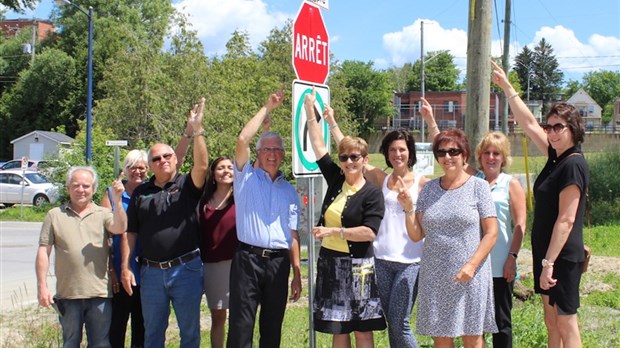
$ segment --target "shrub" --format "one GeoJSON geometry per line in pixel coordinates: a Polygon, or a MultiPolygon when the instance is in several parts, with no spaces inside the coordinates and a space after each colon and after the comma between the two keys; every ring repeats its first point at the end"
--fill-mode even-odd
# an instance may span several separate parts
{"type": "Polygon", "coordinates": [[[595,225],[607,224],[620,221],[620,174],[620,146],[615,145],[604,152],[588,156],[588,162],[590,169],[590,180],[589,193],[591,204],[591,222],[595,225]]]}

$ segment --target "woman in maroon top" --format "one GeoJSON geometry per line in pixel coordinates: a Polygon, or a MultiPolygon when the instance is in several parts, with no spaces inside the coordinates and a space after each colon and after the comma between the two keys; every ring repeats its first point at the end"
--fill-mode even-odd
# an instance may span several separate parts
{"type": "Polygon", "coordinates": [[[203,197],[199,209],[199,213],[201,236],[201,257],[204,264],[204,288],[208,305],[210,309],[212,322],[210,339],[212,347],[224,347],[225,325],[229,303],[229,281],[232,258],[238,243],[236,231],[235,215],[235,207],[233,195],[233,164],[231,159],[225,155],[213,161],[210,167],[203,197]]]}

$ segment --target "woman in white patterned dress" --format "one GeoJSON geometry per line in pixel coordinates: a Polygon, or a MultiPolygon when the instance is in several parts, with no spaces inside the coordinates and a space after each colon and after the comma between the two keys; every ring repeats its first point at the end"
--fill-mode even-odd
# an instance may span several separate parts
{"type": "MultiPolygon", "coordinates": [[[[418,334],[432,336],[436,347],[452,346],[455,337],[462,337],[465,347],[484,347],[483,334],[498,331],[494,319],[493,288],[489,255],[497,236],[497,224],[495,208],[488,183],[465,172],[464,166],[469,156],[469,146],[465,134],[459,129],[448,129],[436,136],[433,143],[433,154],[445,173],[440,177],[430,181],[424,186],[418,198],[415,217],[410,213],[407,222],[408,233],[414,242],[425,237],[419,280],[418,311],[416,328],[418,334]]],[[[402,197],[408,196],[403,190],[402,197]]]]}

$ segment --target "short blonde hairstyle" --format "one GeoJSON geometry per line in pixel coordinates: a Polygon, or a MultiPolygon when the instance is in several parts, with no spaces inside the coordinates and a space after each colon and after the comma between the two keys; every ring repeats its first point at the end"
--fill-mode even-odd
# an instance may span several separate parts
{"type": "Polygon", "coordinates": [[[477,146],[475,152],[478,163],[481,168],[481,159],[482,153],[486,151],[491,145],[497,147],[502,155],[503,159],[501,166],[502,171],[506,168],[510,166],[512,162],[510,141],[509,140],[504,133],[497,131],[493,132],[490,132],[486,134],[477,146]]]}
{"type": "Polygon", "coordinates": [[[123,167],[126,174],[129,169],[134,166],[138,163],[143,162],[148,171],[149,166],[148,161],[148,157],[147,153],[143,150],[138,150],[134,149],[134,150],[129,151],[125,157],[123,167]]]}
{"type": "Polygon", "coordinates": [[[366,141],[362,138],[349,136],[345,136],[340,142],[338,146],[338,155],[343,154],[347,152],[354,151],[359,151],[362,156],[365,157],[368,155],[368,145],[366,141]]]}

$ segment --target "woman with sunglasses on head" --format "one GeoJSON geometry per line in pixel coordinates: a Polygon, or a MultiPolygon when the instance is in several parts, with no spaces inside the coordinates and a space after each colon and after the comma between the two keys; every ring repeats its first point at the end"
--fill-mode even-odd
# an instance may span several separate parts
{"type": "MultiPolygon", "coordinates": [[[[338,158],[341,166],[333,162],[327,150],[316,117],[309,117],[307,122],[311,144],[321,172],[328,184],[327,192],[322,207],[320,220],[317,227],[313,228],[312,233],[321,243],[317,268],[316,292],[313,307],[314,323],[316,331],[333,334],[332,347],[351,347],[350,333],[354,332],[356,348],[374,347],[373,330],[384,330],[386,325],[376,285],[372,242],[376,237],[384,212],[384,200],[380,190],[365,180],[362,170],[368,161],[368,145],[363,139],[356,137],[343,137],[338,146],[338,158]]],[[[316,97],[314,88],[312,92],[305,95],[304,105],[307,115],[315,115],[315,105],[316,97]]],[[[334,112],[326,104],[324,114],[334,112]]]]}
{"type": "Polygon", "coordinates": [[[532,232],[532,246],[535,292],[542,295],[545,322],[547,329],[549,347],[582,347],[577,316],[577,310],[579,306],[579,286],[585,257],[583,239],[583,219],[585,211],[587,189],[589,182],[589,169],[581,151],[580,144],[584,141],[585,128],[578,110],[572,105],[565,103],[557,103],[552,106],[546,117],[546,123],[541,127],[535,118],[509,82],[504,71],[495,63],[491,62],[494,68],[492,80],[505,92],[516,121],[541,152],[547,155],[547,163],[535,181],[534,188],[535,205],[532,232]]]}
{"type": "Polygon", "coordinates": [[[498,332],[493,335],[493,347],[512,347],[512,321],[511,316],[513,289],[517,273],[517,258],[525,232],[526,224],[526,216],[525,193],[518,180],[503,171],[511,164],[510,141],[502,132],[491,132],[484,136],[476,148],[476,156],[480,171],[476,173],[476,176],[483,178],[489,183],[493,200],[496,208],[498,224],[498,238],[490,254],[492,268],[495,311],[495,316],[498,332]]]}
{"type": "MultiPolygon", "coordinates": [[[[417,341],[409,323],[412,309],[417,298],[417,280],[422,254],[423,241],[413,242],[408,235],[406,225],[406,212],[398,195],[404,187],[409,196],[407,202],[412,201],[408,206],[414,207],[419,192],[428,179],[412,170],[416,160],[416,147],[414,137],[408,130],[400,129],[387,133],[382,140],[379,151],[384,155],[386,165],[393,170],[389,174],[384,169],[367,164],[364,175],[367,181],[382,189],[385,205],[384,216],[373,244],[375,257],[378,291],[387,322],[390,346],[394,347],[411,348],[417,347],[417,341]]],[[[433,116],[431,105],[422,97],[421,114],[429,126],[431,140],[439,132],[433,116]]],[[[334,139],[338,145],[344,137],[331,113],[326,113],[324,118],[334,139]]]]}
{"type": "Polygon", "coordinates": [[[464,170],[469,154],[469,145],[464,132],[457,129],[449,129],[439,133],[433,140],[433,151],[435,158],[443,170],[443,175],[426,183],[419,195],[414,216],[412,203],[407,203],[406,192],[401,192],[407,216],[407,226],[410,237],[415,241],[425,238],[419,278],[419,294],[416,329],[417,333],[433,337],[435,347],[453,347],[455,337],[462,337],[464,347],[484,347],[483,333],[497,332],[494,316],[492,279],[489,255],[497,236],[497,224],[495,208],[488,183],[482,179],[471,176],[464,170]]]}

